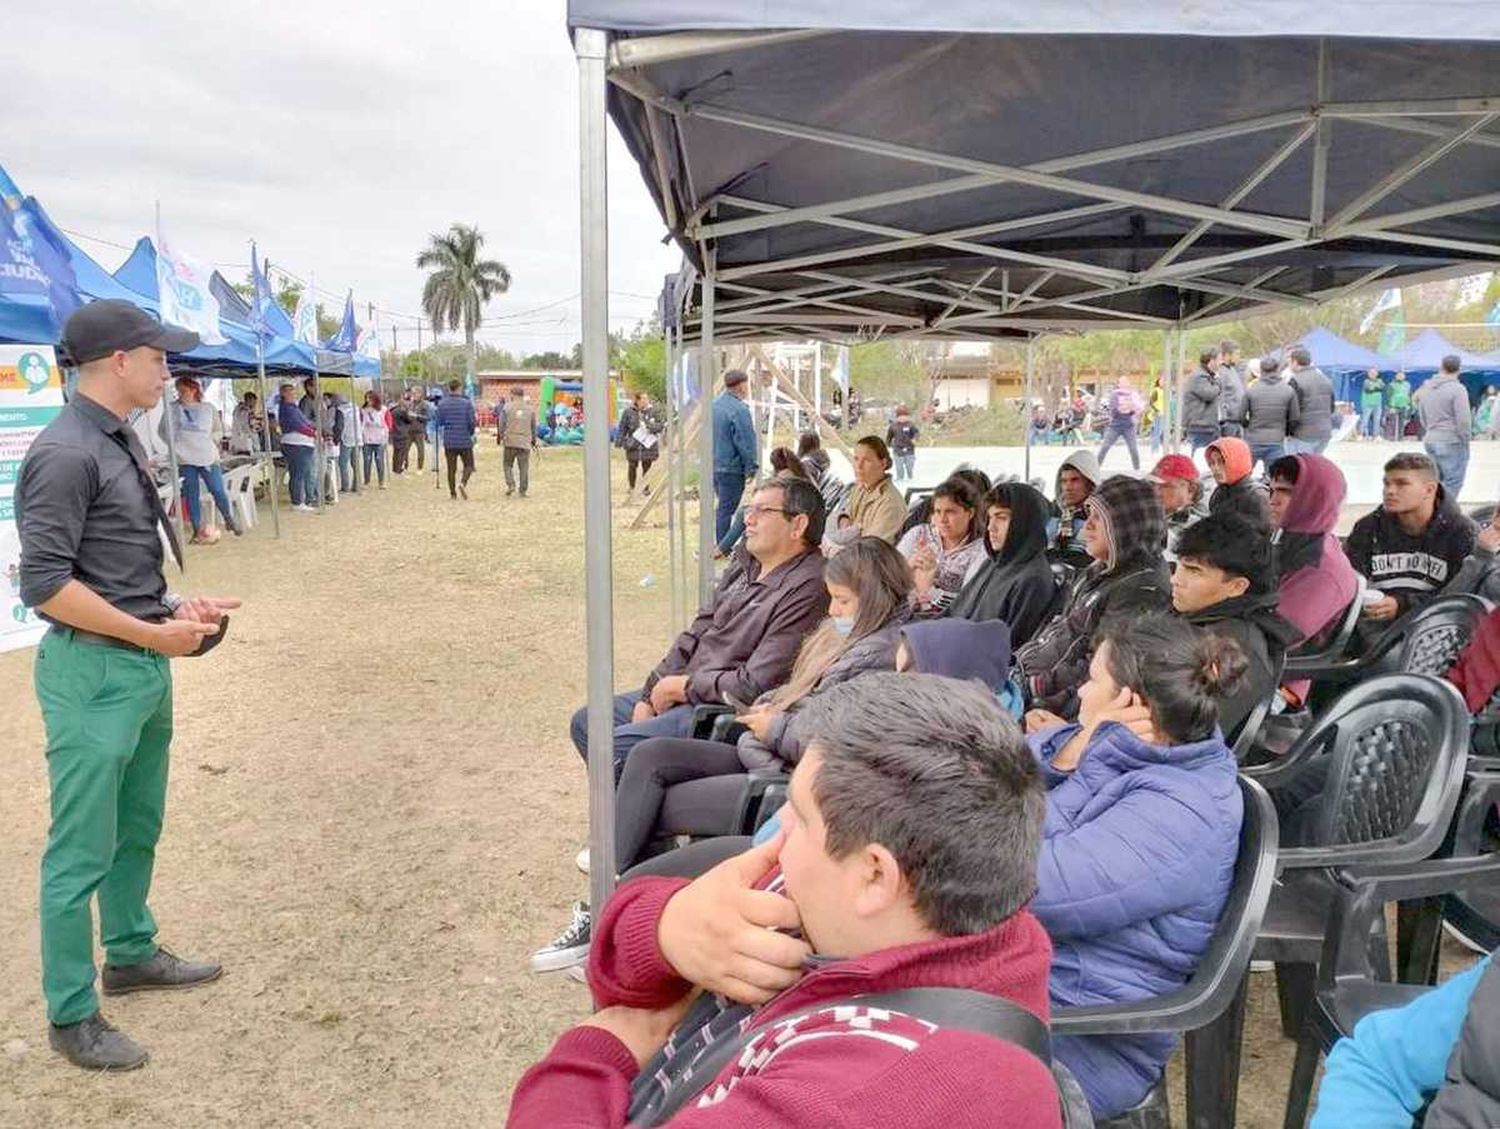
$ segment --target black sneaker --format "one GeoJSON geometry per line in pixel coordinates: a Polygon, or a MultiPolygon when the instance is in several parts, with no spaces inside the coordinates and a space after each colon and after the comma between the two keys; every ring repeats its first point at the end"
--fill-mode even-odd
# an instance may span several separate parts
{"type": "Polygon", "coordinates": [[[563,970],[582,963],[587,959],[591,938],[591,913],[588,904],[581,901],[574,904],[571,924],[548,945],[535,951],[528,961],[533,972],[550,972],[563,970]]]}
{"type": "Polygon", "coordinates": [[[159,946],[156,952],[148,961],[126,966],[105,966],[101,976],[104,995],[118,995],[147,990],[181,990],[216,980],[223,974],[222,966],[212,962],[194,962],[182,959],[159,946]]]}
{"type": "Polygon", "coordinates": [[[144,1066],[150,1057],[147,1051],[113,1026],[98,1013],[74,1024],[49,1026],[49,1045],[75,1065],[85,1069],[99,1071],[128,1071],[144,1066]]]}

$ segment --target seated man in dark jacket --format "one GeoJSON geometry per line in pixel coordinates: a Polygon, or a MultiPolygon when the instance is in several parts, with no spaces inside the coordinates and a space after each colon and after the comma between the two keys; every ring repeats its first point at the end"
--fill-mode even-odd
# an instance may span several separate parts
{"type": "Polygon", "coordinates": [[[1172,579],[1173,608],[1196,627],[1234,640],[1245,655],[1249,667],[1237,690],[1219,701],[1219,715],[1224,734],[1229,740],[1257,705],[1271,697],[1277,689],[1286,650],[1300,639],[1300,631],[1276,612],[1279,596],[1272,565],[1272,548],[1265,532],[1235,513],[1213,514],[1183,531],[1178,547],[1179,560],[1172,579]]]}
{"type": "MultiPolygon", "coordinates": [[[[786,680],[803,639],[826,615],[830,598],[823,581],[823,557],[819,551],[825,519],[822,497],[811,483],[801,479],[776,479],[757,488],[746,512],[746,538],[720,581],[712,601],[679,636],[639,690],[616,695],[614,702],[614,767],[616,780],[633,745],[649,737],[683,737],[691,735],[693,706],[702,703],[728,705],[747,704],[786,680]]],[[[580,755],[587,758],[587,708],[581,708],[572,716],[571,737],[580,755]]]]}
{"type": "Polygon", "coordinates": [[[1268,534],[1271,527],[1268,494],[1264,484],[1251,478],[1255,458],[1244,440],[1231,437],[1218,440],[1209,445],[1206,458],[1209,469],[1217,485],[1207,501],[1210,514],[1231,512],[1239,514],[1268,534]]]}

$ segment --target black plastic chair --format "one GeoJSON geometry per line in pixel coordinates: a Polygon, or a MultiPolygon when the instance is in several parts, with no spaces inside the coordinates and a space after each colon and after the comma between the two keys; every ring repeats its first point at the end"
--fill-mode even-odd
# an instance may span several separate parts
{"type": "MultiPolygon", "coordinates": [[[[1479,771],[1475,771],[1476,758],[1470,757],[1469,794],[1456,822],[1452,854],[1456,857],[1468,857],[1484,854],[1489,846],[1487,824],[1491,812],[1500,800],[1500,762],[1491,761],[1483,764],[1479,771]]],[[[1470,940],[1490,952],[1500,947],[1500,882],[1484,886],[1473,886],[1447,894],[1442,903],[1442,918],[1470,940]]]]}
{"type": "Polygon", "coordinates": [[[1238,763],[1243,764],[1253,749],[1270,713],[1271,708],[1279,691],[1273,691],[1272,695],[1256,706],[1242,721],[1239,727],[1230,737],[1231,748],[1238,763]]]}
{"type": "MultiPolygon", "coordinates": [[[[1192,977],[1181,988],[1164,996],[1118,1004],[1053,1009],[1051,1026],[1054,1035],[1122,1035],[1152,1032],[1185,1033],[1188,1123],[1196,1129],[1234,1125],[1247,977],[1251,950],[1274,885],[1278,847],[1278,827],[1275,809],[1263,788],[1242,776],[1240,780],[1244,814],[1232,887],[1217,928],[1192,977]]],[[[1097,1122],[1098,1129],[1170,1129],[1164,1076],[1137,1107],[1115,1118],[1097,1122]]]]}
{"type": "MultiPolygon", "coordinates": [[[[1468,716],[1462,699],[1452,685],[1428,675],[1380,675],[1346,692],[1276,764],[1242,770],[1273,792],[1321,782],[1308,797],[1320,801],[1295,815],[1295,823],[1282,827],[1285,839],[1300,831],[1303,845],[1282,848],[1279,861],[1282,877],[1265,916],[1253,956],[1275,962],[1283,1029],[1289,1037],[1298,1037],[1314,990],[1316,969],[1333,891],[1329,868],[1362,865],[1404,865],[1427,858],[1442,847],[1463,787],[1468,740],[1468,716]]],[[[1379,966],[1387,963],[1384,935],[1370,941],[1379,966]]]]}
{"type": "Polygon", "coordinates": [[[1375,674],[1402,672],[1440,676],[1446,673],[1469,640],[1478,624],[1492,608],[1488,601],[1474,594],[1456,594],[1439,597],[1422,608],[1399,619],[1388,628],[1359,656],[1321,665],[1288,662],[1286,676],[1310,680],[1315,684],[1315,690],[1325,690],[1365,679],[1375,674]]]}
{"type": "Polygon", "coordinates": [[[1315,992],[1299,1042],[1290,1082],[1284,1120],[1284,1129],[1298,1129],[1305,1124],[1319,1060],[1341,1038],[1350,1034],[1359,1020],[1375,1010],[1403,1006],[1431,989],[1427,986],[1386,982],[1370,959],[1369,937],[1379,931],[1385,904],[1479,889],[1500,879],[1500,854],[1420,861],[1402,866],[1363,867],[1339,872],[1320,958],[1315,992]]]}
{"type": "Polygon", "coordinates": [[[1304,677],[1302,671],[1315,671],[1336,663],[1344,657],[1355,631],[1363,604],[1363,596],[1366,589],[1366,579],[1357,573],[1357,587],[1353,599],[1347,607],[1337,629],[1320,648],[1309,648],[1306,642],[1301,646],[1288,653],[1283,677],[1293,681],[1304,677]]]}

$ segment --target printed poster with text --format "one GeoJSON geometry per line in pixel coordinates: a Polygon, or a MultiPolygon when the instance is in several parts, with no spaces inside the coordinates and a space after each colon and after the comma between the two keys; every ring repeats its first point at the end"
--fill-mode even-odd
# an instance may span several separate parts
{"type": "Polygon", "coordinates": [[[19,601],[19,568],[20,546],[14,511],[14,496],[23,460],[31,443],[64,405],[62,377],[51,346],[0,345],[0,576],[4,576],[0,594],[0,652],[36,644],[45,629],[45,624],[19,601]]]}

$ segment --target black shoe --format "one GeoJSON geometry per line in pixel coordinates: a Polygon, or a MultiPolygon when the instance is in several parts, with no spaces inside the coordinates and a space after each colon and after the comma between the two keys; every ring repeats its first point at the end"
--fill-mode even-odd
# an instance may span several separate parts
{"type": "Polygon", "coordinates": [[[49,1045],[75,1065],[85,1069],[99,1071],[131,1071],[145,1065],[149,1058],[147,1051],[113,1026],[98,1013],[79,1022],[67,1025],[49,1025],[49,1045]]]}
{"type": "Polygon", "coordinates": [[[160,946],[154,956],[144,962],[126,966],[105,966],[101,975],[104,995],[118,995],[147,990],[177,990],[189,988],[218,979],[223,971],[221,964],[210,962],[194,962],[181,959],[160,946]]]}
{"type": "Polygon", "coordinates": [[[559,971],[587,961],[591,938],[591,911],[585,902],[576,902],[572,910],[572,918],[568,927],[549,944],[537,950],[531,955],[529,963],[532,971],[537,972],[559,971]]]}

